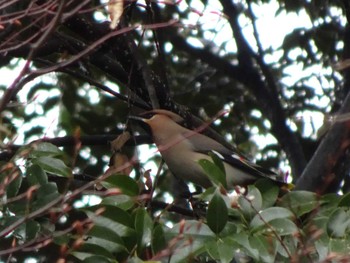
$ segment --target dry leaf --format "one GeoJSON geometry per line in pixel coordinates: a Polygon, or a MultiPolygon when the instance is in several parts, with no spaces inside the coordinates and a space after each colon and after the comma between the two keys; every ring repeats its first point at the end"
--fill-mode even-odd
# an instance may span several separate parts
{"type": "Polygon", "coordinates": [[[350,59],[346,59],[344,60],[339,62],[333,65],[333,68],[338,71],[340,71],[350,67],[350,59]]]}
{"type": "Polygon", "coordinates": [[[111,143],[112,152],[116,152],[121,150],[121,149],[125,144],[131,137],[130,133],[126,131],[127,132],[124,132],[120,135],[114,140],[111,143]]]}
{"type": "Polygon", "coordinates": [[[146,186],[149,190],[152,189],[153,181],[152,183],[152,178],[150,174],[151,170],[149,169],[150,170],[146,170],[143,175],[146,181],[145,184],[146,186]]]}
{"type": "Polygon", "coordinates": [[[122,0],[110,0],[108,4],[108,11],[111,21],[110,27],[112,30],[116,28],[120,20],[121,15],[122,16],[124,5],[124,1],[122,0]]]}

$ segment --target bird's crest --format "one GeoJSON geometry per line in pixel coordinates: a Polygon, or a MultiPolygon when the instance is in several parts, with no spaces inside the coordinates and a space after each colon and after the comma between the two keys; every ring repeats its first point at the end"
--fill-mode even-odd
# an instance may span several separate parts
{"type": "Polygon", "coordinates": [[[184,121],[184,119],[179,115],[173,112],[167,110],[161,109],[155,109],[153,110],[152,110],[142,113],[141,116],[147,116],[151,115],[152,116],[157,114],[162,115],[164,115],[168,117],[177,123],[180,123],[184,121]]]}

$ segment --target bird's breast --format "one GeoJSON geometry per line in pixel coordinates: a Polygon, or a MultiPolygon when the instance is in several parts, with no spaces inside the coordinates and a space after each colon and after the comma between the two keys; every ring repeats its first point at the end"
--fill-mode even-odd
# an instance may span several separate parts
{"type": "Polygon", "coordinates": [[[204,172],[202,168],[197,162],[201,159],[209,159],[210,157],[204,154],[198,153],[193,151],[191,145],[186,141],[177,140],[174,144],[160,145],[157,144],[159,150],[162,156],[170,171],[176,176],[186,181],[188,181],[206,188],[210,187],[212,185],[210,181],[204,172]]]}

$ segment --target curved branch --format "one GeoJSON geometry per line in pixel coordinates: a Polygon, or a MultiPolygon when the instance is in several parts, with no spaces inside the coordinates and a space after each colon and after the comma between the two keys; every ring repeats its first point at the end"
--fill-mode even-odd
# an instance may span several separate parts
{"type": "Polygon", "coordinates": [[[47,28],[44,32],[36,42],[32,44],[28,55],[27,60],[19,75],[18,76],[11,85],[6,91],[1,101],[0,102],[0,113],[3,111],[8,103],[19,90],[17,86],[18,82],[28,73],[30,65],[30,63],[34,56],[36,51],[48,38],[53,32],[54,31],[62,16],[65,4],[65,1],[61,0],[56,13],[54,17],[47,27],[47,28]]]}

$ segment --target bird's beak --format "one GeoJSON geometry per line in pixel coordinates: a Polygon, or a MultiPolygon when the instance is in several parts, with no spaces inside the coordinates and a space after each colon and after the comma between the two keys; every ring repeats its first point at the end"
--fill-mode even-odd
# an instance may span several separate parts
{"type": "Polygon", "coordinates": [[[130,120],[133,124],[133,122],[138,123],[141,128],[147,132],[145,133],[151,134],[151,130],[148,123],[149,119],[138,116],[129,116],[129,122],[130,120]]]}
{"type": "Polygon", "coordinates": [[[129,120],[134,121],[145,123],[147,122],[147,119],[143,118],[139,116],[129,116],[129,118],[128,116],[129,120]]]}

